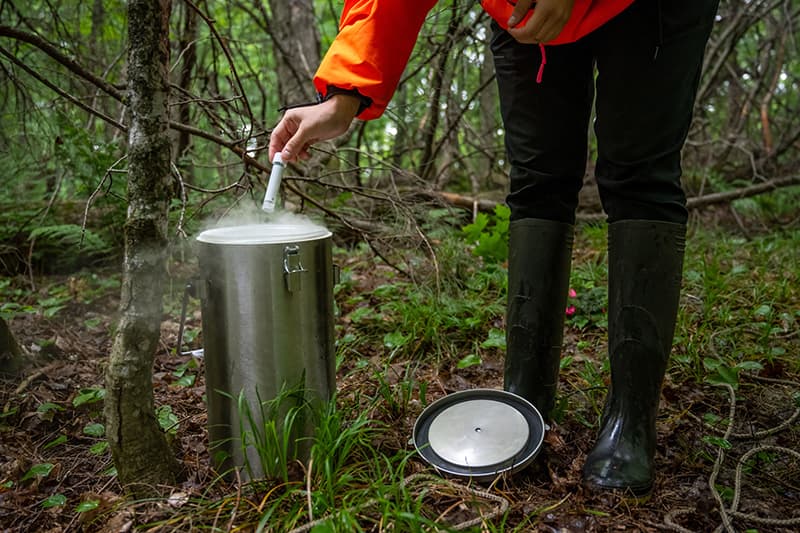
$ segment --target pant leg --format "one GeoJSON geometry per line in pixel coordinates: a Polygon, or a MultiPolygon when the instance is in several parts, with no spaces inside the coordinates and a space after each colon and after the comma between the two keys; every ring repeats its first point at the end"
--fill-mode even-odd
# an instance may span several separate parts
{"type": "Polygon", "coordinates": [[[717,9],[718,0],[638,0],[625,11],[590,36],[598,67],[595,129],[598,141],[596,176],[602,202],[610,222],[627,219],[641,219],[683,223],[687,221],[686,198],[681,186],[681,151],[688,132],[705,49],[717,9]]]}
{"type": "Polygon", "coordinates": [[[511,210],[511,220],[533,218],[574,223],[579,191],[582,185],[586,165],[588,125],[594,93],[593,78],[593,61],[588,47],[584,42],[546,47],[546,65],[541,83],[535,82],[542,59],[539,46],[519,43],[494,23],[492,44],[502,117],[504,122],[506,148],[511,166],[510,177],[510,191],[507,202],[511,210]]]}

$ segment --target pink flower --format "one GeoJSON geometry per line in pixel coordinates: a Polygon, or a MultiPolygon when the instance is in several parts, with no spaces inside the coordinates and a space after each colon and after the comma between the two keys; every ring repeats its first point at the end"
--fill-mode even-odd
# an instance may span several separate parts
{"type": "Polygon", "coordinates": [[[577,295],[576,291],[572,288],[570,288],[568,292],[568,296],[571,298],[576,298],[577,296],[577,295]]]}
{"type": "Polygon", "coordinates": [[[566,316],[573,316],[576,312],[576,307],[573,305],[571,305],[566,308],[566,316]]]}

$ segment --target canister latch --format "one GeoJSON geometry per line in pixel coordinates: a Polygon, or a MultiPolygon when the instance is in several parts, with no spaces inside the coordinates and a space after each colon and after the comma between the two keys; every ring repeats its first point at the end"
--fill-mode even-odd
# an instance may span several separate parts
{"type": "Polygon", "coordinates": [[[284,248],[283,260],[284,272],[284,276],[286,287],[289,292],[295,292],[302,290],[302,279],[301,274],[307,270],[302,266],[299,253],[301,248],[296,245],[289,245],[284,248]]]}

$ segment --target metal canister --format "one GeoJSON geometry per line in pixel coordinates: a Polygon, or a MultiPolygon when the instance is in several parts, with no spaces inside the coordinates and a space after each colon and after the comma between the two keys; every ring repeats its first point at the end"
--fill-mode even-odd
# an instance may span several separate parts
{"type": "MultiPolygon", "coordinates": [[[[274,223],[232,226],[206,230],[197,237],[200,276],[198,291],[201,301],[210,449],[219,467],[240,468],[244,478],[259,477],[269,470],[253,441],[264,427],[263,406],[288,388],[301,392],[301,401],[311,405],[330,398],[335,389],[333,272],[331,234],[325,227],[308,224],[281,224],[274,223]]],[[[304,446],[314,429],[307,421],[292,428],[292,455],[307,456],[308,446],[304,446]]]]}

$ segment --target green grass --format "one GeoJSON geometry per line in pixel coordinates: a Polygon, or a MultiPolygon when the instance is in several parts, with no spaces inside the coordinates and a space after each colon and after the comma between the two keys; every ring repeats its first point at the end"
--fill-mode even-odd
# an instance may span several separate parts
{"type": "MultiPolygon", "coordinates": [[[[263,461],[276,461],[270,479],[249,483],[238,492],[224,492],[225,484],[208,488],[208,494],[148,525],[162,531],[223,530],[229,522],[237,527],[259,531],[288,531],[314,522],[313,532],[379,531],[391,524],[396,531],[442,530],[492,507],[492,503],[454,493],[447,483],[425,478],[414,481],[413,474],[425,468],[408,442],[410,423],[426,404],[437,383],[427,380],[432,368],[450,370],[476,364],[490,351],[502,352],[502,324],[504,309],[505,269],[502,263],[477,258],[459,233],[440,234],[439,283],[433,277],[414,283],[370,272],[379,281],[365,290],[358,281],[370,265],[346,268],[335,295],[339,306],[337,356],[340,390],[337,398],[314,412],[316,430],[308,461],[294,462],[279,424],[264,424],[273,439],[250,439],[263,461]],[[477,359],[464,366],[466,355],[477,355],[477,359]]],[[[780,366],[788,377],[800,372],[796,351],[800,295],[800,265],[797,260],[800,232],[796,229],[744,238],[730,232],[694,227],[688,236],[684,285],[669,379],[698,389],[720,383],[737,385],[743,374],[780,366]]],[[[566,321],[573,340],[563,361],[559,418],[593,432],[600,416],[608,371],[607,359],[600,349],[605,332],[605,227],[579,226],[571,283],[575,291],[576,314],[566,321]]],[[[518,509],[468,531],[521,532],[538,524],[538,511],[521,515],[518,509]]],[[[684,452],[698,462],[713,460],[720,439],[710,428],[700,446],[684,452]]],[[[599,505],[586,513],[613,521],[615,508],[599,505]]],[[[262,416],[286,416],[286,411],[267,404],[262,416]]],[[[562,495],[541,506],[542,510],[559,507],[562,495]]]]}
{"type": "MultiPolygon", "coordinates": [[[[331,532],[370,531],[387,524],[393,524],[397,531],[429,531],[436,526],[442,531],[451,530],[436,521],[443,518],[442,503],[455,498],[450,485],[430,477],[418,478],[410,462],[415,454],[405,450],[396,450],[390,454],[376,449],[375,441],[387,428],[369,417],[360,404],[334,400],[312,408],[316,427],[309,459],[305,461],[300,475],[289,473],[292,461],[281,428],[291,430],[292,420],[278,414],[288,412],[280,406],[286,402],[296,405],[292,391],[286,391],[274,399],[263,403],[264,427],[276,434],[276,439],[247,439],[248,444],[257,448],[259,457],[272,463],[268,478],[246,484],[240,492],[192,499],[177,513],[146,525],[161,531],[181,531],[188,527],[214,531],[220,516],[226,517],[224,522],[235,516],[237,526],[257,531],[288,531],[312,523],[314,532],[331,532]]],[[[373,407],[382,400],[378,397],[368,400],[373,407]]],[[[245,409],[241,414],[251,423],[250,413],[245,409]]],[[[467,505],[478,506],[480,497],[473,502],[467,499],[467,505]]],[[[251,428],[248,432],[264,431],[251,428]]]]}
{"type": "Polygon", "coordinates": [[[747,239],[721,232],[698,230],[689,237],[685,265],[682,303],[677,325],[673,373],[699,381],[718,373],[718,367],[708,361],[715,361],[733,370],[738,365],[754,368],[758,365],[770,365],[779,362],[787,364],[792,372],[800,370],[797,355],[791,353],[796,347],[792,339],[796,334],[800,317],[800,263],[797,250],[800,245],[800,231],[780,231],[747,239]]]}
{"type": "MultiPolygon", "coordinates": [[[[746,240],[726,232],[695,228],[689,236],[685,268],[686,276],[676,335],[676,347],[671,372],[673,380],[715,383],[737,381],[740,373],[754,371],[779,361],[790,366],[793,374],[799,370],[796,358],[791,357],[793,332],[797,331],[800,271],[796,256],[800,238],[799,231],[779,232],[746,240]]],[[[475,348],[468,339],[488,337],[487,322],[500,320],[503,310],[503,268],[489,261],[464,280],[451,280],[445,291],[436,294],[432,286],[398,282],[384,284],[356,298],[366,304],[350,314],[362,345],[382,346],[385,361],[417,360],[422,352],[436,354],[440,365],[454,365],[457,356],[475,348]]],[[[355,463],[340,462],[317,473],[321,485],[318,503],[322,510],[347,507],[321,531],[370,530],[364,524],[393,523],[410,532],[429,524],[425,502],[404,493],[400,486],[410,456],[399,453],[385,456],[379,450],[363,451],[355,463]],[[332,479],[357,464],[360,472],[383,472],[379,483],[367,483],[364,476],[349,474],[336,484],[332,479]],[[355,512],[358,502],[378,498],[382,518],[366,518],[363,510],[355,512]],[[394,497],[383,499],[374,495],[394,489],[394,497]]],[[[601,225],[580,228],[575,245],[578,252],[571,280],[579,310],[567,326],[594,336],[603,334],[606,326],[603,318],[607,272],[605,264],[605,230],[601,225]]],[[[564,370],[576,374],[584,384],[584,391],[562,407],[568,417],[570,409],[581,424],[595,428],[602,409],[602,378],[609,370],[603,358],[598,365],[587,359],[564,370]]],[[[393,386],[386,381],[386,369],[376,371],[374,377],[378,384],[373,400],[385,415],[396,418],[408,413],[408,403],[421,388],[412,368],[393,386]]],[[[348,415],[345,408],[337,417],[353,416],[357,426],[363,421],[358,411],[348,415]]],[[[458,268],[445,261],[441,269],[457,272],[458,268]]],[[[497,531],[514,530],[511,526],[495,525],[497,531]]],[[[464,258],[452,257],[456,265],[464,258]]]]}

